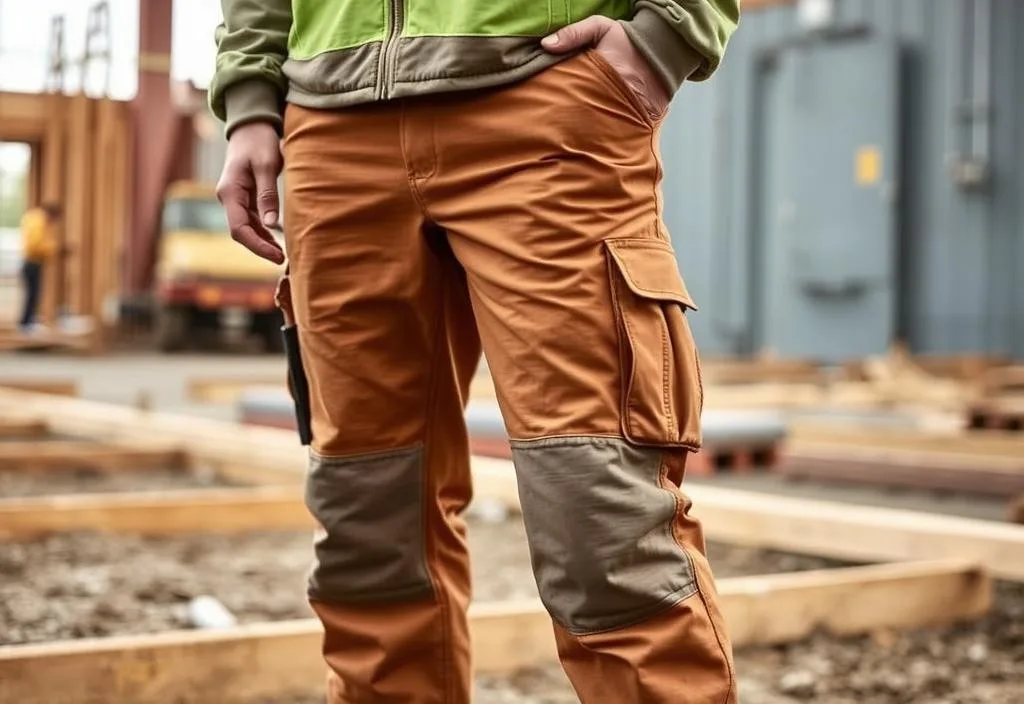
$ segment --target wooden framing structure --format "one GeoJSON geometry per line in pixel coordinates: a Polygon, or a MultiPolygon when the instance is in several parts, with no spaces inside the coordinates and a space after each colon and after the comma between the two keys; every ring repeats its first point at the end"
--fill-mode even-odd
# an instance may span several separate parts
{"type": "MultiPolygon", "coordinates": [[[[246,626],[211,632],[186,632],[0,647],[0,700],[26,704],[90,704],[99,700],[109,704],[154,704],[172,701],[240,701],[320,692],[323,680],[320,625],[313,619],[246,626]]],[[[991,606],[991,584],[984,571],[967,562],[949,562],[888,565],[720,580],[718,585],[722,608],[731,627],[730,635],[735,647],[770,644],[802,639],[819,630],[844,635],[868,632],[880,628],[937,625],[980,616],[991,606]]],[[[549,619],[539,601],[472,605],[469,613],[476,671],[499,674],[554,661],[555,647],[549,619]]]]}
{"type": "MultiPolygon", "coordinates": [[[[1024,581],[1024,527],[903,511],[852,506],[697,486],[689,490],[710,539],[856,560],[899,560],[892,564],[719,580],[718,587],[735,646],[793,642],[820,630],[841,635],[941,624],[981,616],[992,600],[991,575],[1024,581]]],[[[49,497],[0,500],[0,540],[18,540],[60,531],[90,530],[165,535],[199,532],[236,532],[267,529],[306,529],[314,526],[300,495],[306,454],[289,431],[239,427],[206,419],[174,416],[62,397],[0,389],[0,418],[31,419],[60,434],[87,435],[116,446],[186,453],[191,467],[214,470],[258,485],[244,488],[49,497]]],[[[319,693],[323,678],[318,621],[306,620],[249,625],[220,631],[193,631],[0,647],[0,701],[144,704],[169,701],[239,701],[319,693]]],[[[497,674],[553,661],[555,653],[549,618],[538,601],[473,605],[470,613],[477,670],[497,674]]],[[[474,458],[476,495],[518,508],[518,492],[510,461],[474,458]]]]}
{"type": "MultiPolygon", "coordinates": [[[[1024,581],[1024,527],[927,513],[767,495],[753,492],[704,486],[687,487],[709,539],[859,561],[883,561],[956,558],[976,560],[999,577],[1024,581]]],[[[189,461],[242,481],[296,487],[305,477],[307,454],[292,432],[268,428],[241,427],[208,419],[157,413],[77,399],[0,390],[0,416],[32,417],[46,423],[57,433],[91,436],[108,441],[157,444],[164,448],[171,446],[187,454],[189,461]]],[[[511,508],[518,507],[518,490],[510,461],[476,457],[474,461],[475,495],[499,500],[511,508]]],[[[118,511],[153,515],[185,509],[158,508],[160,497],[143,497],[133,509],[129,498],[121,495],[118,511]]],[[[207,509],[197,505],[191,513],[193,521],[206,512],[218,515],[205,521],[227,521],[230,502],[239,502],[239,496],[222,495],[226,504],[207,509]]],[[[271,515],[282,514],[288,521],[297,520],[289,511],[287,494],[264,495],[260,500],[278,504],[271,515]]],[[[78,509],[78,515],[99,515],[95,507],[78,509]]],[[[181,494],[168,494],[166,502],[181,501],[181,494]]],[[[31,530],[43,530],[40,517],[31,530]]],[[[300,502],[298,491],[290,501],[300,502]]],[[[239,511],[249,511],[241,501],[239,511]]]]}
{"type": "MultiPolygon", "coordinates": [[[[70,313],[90,317],[98,328],[102,323],[104,302],[120,290],[122,251],[127,231],[130,205],[128,175],[130,160],[131,122],[127,103],[81,95],[0,93],[0,141],[19,141],[29,143],[33,149],[32,175],[36,181],[29,186],[34,205],[42,201],[61,203],[65,210],[58,230],[61,243],[68,248],[66,254],[53,264],[58,276],[48,276],[43,302],[44,318],[51,319],[60,305],[66,306],[70,313]]],[[[87,339],[94,350],[102,342],[102,336],[95,333],[87,339]]],[[[56,343],[71,342],[54,335],[45,341],[56,343]]],[[[6,347],[21,342],[16,340],[0,340],[6,347]]]]}

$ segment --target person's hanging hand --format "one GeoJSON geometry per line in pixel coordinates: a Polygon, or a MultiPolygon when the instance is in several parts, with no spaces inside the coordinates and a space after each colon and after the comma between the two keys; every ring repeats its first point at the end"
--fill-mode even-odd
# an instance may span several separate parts
{"type": "Polygon", "coordinates": [[[237,127],[230,135],[224,168],[217,189],[217,196],[225,209],[232,238],[260,257],[278,264],[284,263],[285,254],[269,230],[278,226],[279,206],[277,179],[283,165],[278,134],[268,123],[254,122],[237,127]]]}

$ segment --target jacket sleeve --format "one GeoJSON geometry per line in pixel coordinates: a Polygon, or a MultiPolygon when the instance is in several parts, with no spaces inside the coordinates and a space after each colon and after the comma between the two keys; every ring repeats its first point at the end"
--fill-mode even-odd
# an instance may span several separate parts
{"type": "Polygon", "coordinates": [[[216,30],[217,53],[215,73],[209,91],[210,108],[216,116],[225,122],[228,137],[232,130],[246,123],[261,121],[270,123],[280,132],[282,128],[282,112],[287,83],[281,68],[287,56],[289,34],[292,22],[291,0],[221,0],[224,21],[216,30]]]}
{"type": "Polygon", "coordinates": [[[672,94],[687,80],[704,81],[713,74],[722,60],[727,42],[739,23],[739,0],[636,0],[634,17],[622,24],[637,48],[651,64],[672,94]]]}

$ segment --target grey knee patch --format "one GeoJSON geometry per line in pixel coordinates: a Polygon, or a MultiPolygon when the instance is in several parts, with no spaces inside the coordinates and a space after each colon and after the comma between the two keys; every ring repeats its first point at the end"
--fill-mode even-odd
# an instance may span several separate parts
{"type": "Polygon", "coordinates": [[[315,543],[316,564],[310,576],[308,588],[311,597],[329,602],[346,603],[413,599],[431,593],[432,585],[426,566],[423,515],[423,452],[421,446],[388,452],[337,458],[311,454],[311,467],[306,486],[306,505],[320,525],[315,543]]]}
{"type": "Polygon", "coordinates": [[[697,592],[693,565],[672,534],[677,498],[660,486],[661,450],[635,447],[615,438],[574,437],[513,442],[513,447],[523,514],[529,538],[532,563],[542,600],[554,619],[572,633],[581,634],[615,629],[641,621],[697,592]]]}

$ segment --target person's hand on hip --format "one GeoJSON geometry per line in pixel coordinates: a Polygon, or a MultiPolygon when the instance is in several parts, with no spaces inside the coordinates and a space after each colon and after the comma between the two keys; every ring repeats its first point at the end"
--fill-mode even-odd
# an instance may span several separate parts
{"type": "Polygon", "coordinates": [[[277,131],[270,125],[259,121],[237,127],[230,135],[225,163],[217,189],[217,196],[225,209],[232,238],[260,257],[278,264],[284,263],[285,254],[269,230],[278,225],[279,203],[277,179],[283,165],[277,131]]]}
{"type": "Polygon", "coordinates": [[[552,53],[567,53],[591,46],[618,72],[629,87],[634,91],[648,111],[651,117],[657,119],[666,111],[671,98],[644,56],[637,50],[621,25],[608,17],[596,15],[569,25],[546,37],[541,42],[543,47],[552,53]]]}

